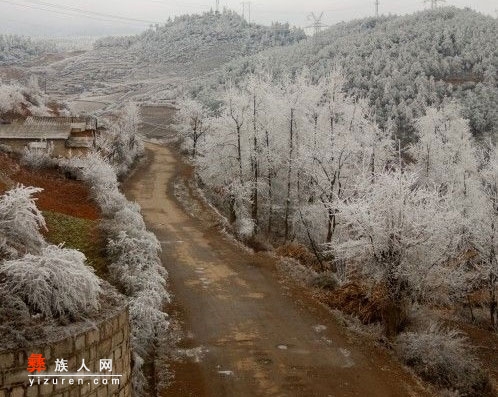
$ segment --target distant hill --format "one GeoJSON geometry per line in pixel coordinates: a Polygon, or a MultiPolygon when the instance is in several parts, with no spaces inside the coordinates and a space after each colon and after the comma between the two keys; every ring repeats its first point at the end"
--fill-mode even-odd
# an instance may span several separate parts
{"type": "Polygon", "coordinates": [[[465,116],[470,119],[473,130],[476,134],[487,132],[498,132],[498,24],[496,19],[470,10],[449,7],[436,10],[421,12],[406,16],[394,16],[364,19],[338,24],[310,39],[287,47],[267,50],[257,55],[240,59],[228,64],[224,72],[208,88],[208,92],[228,77],[238,79],[257,64],[269,64],[273,73],[294,72],[307,66],[315,78],[328,74],[335,64],[342,67],[348,79],[347,88],[353,94],[368,97],[376,109],[378,121],[385,126],[391,118],[399,132],[410,136],[412,119],[421,115],[424,105],[440,103],[444,97],[457,98],[463,102],[465,116]]]}
{"type": "Polygon", "coordinates": [[[56,76],[55,87],[61,92],[70,93],[89,91],[103,95],[122,89],[117,84],[135,84],[132,90],[145,94],[150,89],[165,89],[174,78],[180,81],[213,72],[224,64],[240,57],[250,55],[270,47],[290,45],[306,38],[304,31],[292,28],[287,24],[274,24],[269,27],[246,22],[241,16],[230,10],[222,13],[207,12],[201,15],[188,15],[177,17],[163,25],[152,27],[140,35],[121,37],[110,37],[97,40],[92,51],[77,57],[70,58],[54,66],[56,76]]]}
{"type": "Polygon", "coordinates": [[[16,65],[32,59],[37,56],[43,55],[49,52],[54,52],[56,48],[55,44],[44,41],[34,40],[27,37],[12,35],[4,35],[0,34],[0,66],[11,65],[16,65]]]}
{"type": "Polygon", "coordinates": [[[178,17],[162,26],[157,26],[136,37],[112,38],[99,39],[95,44],[95,48],[107,50],[115,47],[124,48],[133,53],[141,60],[154,63],[179,62],[190,64],[204,63],[213,60],[225,62],[241,56],[255,53],[269,47],[290,45],[306,38],[304,31],[294,28],[290,28],[288,24],[274,24],[270,27],[248,23],[237,13],[229,11],[218,14],[211,12],[200,15],[186,15],[178,17]]]}

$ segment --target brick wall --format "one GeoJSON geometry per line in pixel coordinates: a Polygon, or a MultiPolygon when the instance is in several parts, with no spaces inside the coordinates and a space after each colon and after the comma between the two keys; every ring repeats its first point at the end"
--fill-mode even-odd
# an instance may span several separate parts
{"type": "Polygon", "coordinates": [[[131,396],[130,368],[130,329],[127,306],[108,318],[97,323],[95,327],[82,331],[77,332],[70,336],[54,342],[36,345],[32,347],[15,350],[0,351],[0,397],[103,397],[112,396],[127,397],[131,396]],[[32,354],[41,354],[46,361],[47,371],[28,373],[28,358],[32,354]],[[55,372],[55,359],[67,360],[68,372],[55,372]],[[112,359],[112,372],[100,371],[100,359],[112,359]],[[53,378],[48,374],[75,374],[75,377],[53,378]],[[83,359],[90,372],[83,369],[79,372],[83,359]],[[94,377],[93,375],[106,375],[110,373],[121,376],[94,377]],[[30,379],[34,383],[31,387],[28,375],[36,375],[30,379]],[[78,377],[79,374],[89,375],[84,377],[78,377]],[[49,384],[44,383],[49,379],[49,384]]]}

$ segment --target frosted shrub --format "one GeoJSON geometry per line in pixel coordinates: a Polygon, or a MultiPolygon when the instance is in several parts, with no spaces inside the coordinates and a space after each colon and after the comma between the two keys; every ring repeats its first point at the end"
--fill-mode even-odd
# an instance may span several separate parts
{"type": "MultiPolygon", "coordinates": [[[[102,151],[86,157],[61,162],[61,167],[87,182],[92,188],[93,195],[106,218],[101,225],[108,237],[107,251],[113,262],[109,269],[114,280],[125,292],[130,300],[130,311],[134,364],[132,374],[134,391],[137,396],[143,395],[145,379],[142,370],[144,359],[150,351],[161,330],[168,329],[168,315],[162,311],[164,303],[170,300],[166,287],[167,272],[162,265],[159,256],[161,246],[154,234],[147,231],[138,205],[128,201],[118,188],[119,184],[116,175],[118,168],[110,164],[112,159],[104,159],[101,155],[106,153],[102,151]]],[[[133,112],[128,112],[129,120],[124,126],[138,123],[133,112]]],[[[134,145],[134,158],[140,151],[140,144],[134,145]]]]}
{"type": "Polygon", "coordinates": [[[35,169],[39,169],[48,167],[52,165],[53,144],[48,144],[46,148],[31,148],[25,147],[22,154],[21,160],[21,164],[35,169]]]}
{"type": "Polygon", "coordinates": [[[0,296],[5,297],[9,296],[9,299],[4,299],[0,300],[0,323],[4,324],[5,323],[11,321],[22,322],[30,319],[30,315],[29,310],[26,304],[22,299],[17,296],[14,296],[10,294],[7,287],[4,283],[0,283],[0,296]]]}
{"type": "Polygon", "coordinates": [[[0,256],[5,256],[16,257],[25,252],[38,253],[40,249],[44,244],[44,240],[39,230],[46,227],[44,217],[37,207],[33,195],[42,191],[44,189],[32,187],[19,186],[8,191],[0,197],[0,256]]]}
{"type": "Polygon", "coordinates": [[[109,220],[104,221],[102,225],[106,232],[110,234],[119,234],[120,231],[124,231],[129,232],[145,230],[145,224],[142,216],[140,213],[140,208],[138,204],[129,202],[126,202],[124,206],[116,211],[113,218],[109,220]]]}
{"type": "Polygon", "coordinates": [[[157,302],[154,297],[146,291],[142,291],[130,304],[130,314],[132,323],[139,325],[132,330],[132,335],[134,346],[138,346],[137,353],[143,356],[147,355],[147,350],[144,349],[153,338],[160,332],[165,333],[169,324],[168,319],[168,315],[157,308],[157,302]]]}
{"type": "Polygon", "coordinates": [[[131,237],[124,231],[114,238],[110,238],[107,249],[113,261],[110,270],[113,275],[125,289],[128,295],[134,296],[138,291],[151,288],[150,282],[154,283],[163,284],[164,280],[158,270],[163,268],[159,265],[160,261],[158,255],[160,248],[159,243],[153,234],[146,231],[141,232],[137,237],[131,237]],[[144,279],[150,270],[157,270],[155,278],[144,279]]]}
{"type": "Polygon", "coordinates": [[[45,247],[39,255],[28,254],[19,259],[4,261],[0,266],[0,276],[4,281],[4,287],[9,295],[21,299],[29,306],[31,313],[39,313],[48,318],[68,315],[75,318],[87,315],[97,310],[99,306],[98,300],[101,290],[100,279],[94,274],[93,269],[85,264],[86,259],[83,253],[76,250],[63,248],[58,246],[49,245],[45,247]]]}
{"type": "Polygon", "coordinates": [[[115,170],[111,164],[97,153],[92,153],[85,157],[75,157],[68,160],[64,159],[59,162],[59,166],[65,171],[72,174],[79,179],[83,180],[91,186],[93,196],[105,216],[111,216],[127,202],[126,198],[120,193],[118,188],[119,184],[117,178],[115,170]]]}
{"type": "Polygon", "coordinates": [[[117,189],[118,185],[117,177],[112,165],[99,154],[94,152],[89,154],[85,157],[74,157],[68,160],[64,159],[60,161],[59,165],[63,169],[74,174],[77,177],[85,181],[95,189],[102,190],[108,190],[117,189]]]}
{"type": "Polygon", "coordinates": [[[127,199],[117,188],[113,189],[102,188],[93,188],[93,195],[101,210],[105,217],[113,217],[114,214],[127,203],[127,199]]]}
{"type": "Polygon", "coordinates": [[[401,359],[415,370],[422,378],[443,388],[458,390],[463,396],[485,396],[489,387],[487,375],[481,370],[475,357],[470,353],[467,338],[456,330],[446,330],[435,324],[431,324],[426,330],[419,332],[408,332],[398,335],[396,342],[396,350],[401,359]]]}

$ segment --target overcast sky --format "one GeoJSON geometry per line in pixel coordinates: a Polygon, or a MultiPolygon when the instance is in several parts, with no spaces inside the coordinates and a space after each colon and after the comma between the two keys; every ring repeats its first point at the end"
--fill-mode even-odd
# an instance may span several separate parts
{"type": "MultiPolygon", "coordinates": [[[[0,33],[11,33],[38,36],[74,36],[89,35],[94,36],[110,34],[127,34],[140,32],[152,22],[162,23],[172,16],[188,13],[198,13],[215,8],[216,0],[89,0],[82,1],[74,0],[0,0],[0,33]]],[[[305,27],[310,24],[308,17],[311,11],[318,15],[323,11],[323,23],[328,25],[374,14],[374,0],[253,0],[251,4],[251,21],[269,25],[272,21],[288,22],[295,26],[305,27]]],[[[401,14],[410,13],[430,6],[422,0],[379,0],[381,14],[401,14]]],[[[484,13],[496,16],[497,0],[446,0],[446,4],[461,7],[470,7],[484,13]]],[[[242,14],[241,0],[220,0],[220,8],[227,7],[242,14]]],[[[245,6],[245,15],[248,19],[248,5],[245,6]]]]}

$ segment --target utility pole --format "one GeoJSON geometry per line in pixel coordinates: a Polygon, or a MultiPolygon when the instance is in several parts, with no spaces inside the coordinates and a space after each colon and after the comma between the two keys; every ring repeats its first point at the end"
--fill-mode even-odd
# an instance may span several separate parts
{"type": "Polygon", "coordinates": [[[377,19],[379,16],[379,5],[380,1],[379,0],[375,0],[375,15],[377,19]]]}
{"type": "Polygon", "coordinates": [[[216,14],[219,14],[219,0],[216,0],[216,12],[215,10],[216,14]]]}

